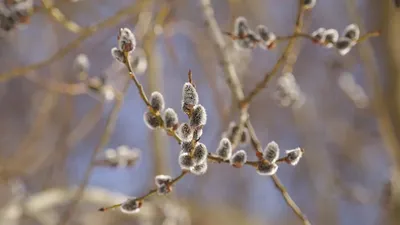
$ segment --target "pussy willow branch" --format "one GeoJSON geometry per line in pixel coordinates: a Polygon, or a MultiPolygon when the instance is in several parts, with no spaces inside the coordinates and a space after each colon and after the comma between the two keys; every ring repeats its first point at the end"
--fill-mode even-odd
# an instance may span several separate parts
{"type": "MultiPolygon", "coordinates": [[[[125,64],[129,72],[129,74],[131,78],[134,82],[138,90],[139,94],[143,101],[149,109],[151,109],[151,105],[147,97],[143,87],[141,83],[138,80],[136,76],[133,71],[129,58],[129,53],[124,52],[124,58],[125,64]]],[[[168,135],[172,136],[176,139],[178,143],[181,143],[181,139],[180,138],[175,131],[168,129],[165,127],[164,126],[164,121],[163,124],[163,128],[167,133],[168,135]]]]}
{"type": "MultiPolygon", "coordinates": [[[[301,38],[305,38],[311,40],[309,41],[314,41],[314,39],[310,34],[298,32],[296,32],[291,35],[287,36],[277,36],[277,39],[276,39],[278,42],[281,41],[294,39],[301,38]]],[[[379,36],[380,34],[380,32],[376,31],[371,31],[373,32],[368,32],[363,35],[358,39],[357,43],[360,43],[365,41],[369,38],[379,36]]]]}
{"type": "MultiPolygon", "coordinates": [[[[279,42],[285,40],[289,40],[289,42],[283,53],[274,66],[264,77],[265,78],[258,83],[257,83],[255,88],[251,91],[250,92],[240,104],[243,107],[247,105],[252,101],[254,97],[260,93],[266,86],[273,76],[275,75],[286,60],[293,48],[295,43],[296,38],[305,38],[310,40],[312,41],[315,39],[310,35],[305,33],[301,33],[299,29],[293,33],[293,34],[289,36],[285,36],[277,37],[277,41],[279,42]]],[[[360,43],[366,40],[371,37],[379,36],[379,32],[370,32],[361,36],[357,42],[358,43],[360,43]]]]}
{"type": "MultiPolygon", "coordinates": [[[[271,176],[272,179],[276,187],[281,193],[283,197],[286,202],[297,216],[301,219],[304,225],[311,225],[311,223],[307,218],[306,216],[297,205],[291,197],[277,175],[276,174],[271,176]]],[[[245,125],[247,126],[253,147],[258,149],[261,150],[262,146],[259,140],[251,123],[249,122],[245,125]]]]}
{"type": "MultiPolygon", "coordinates": [[[[245,97],[243,101],[240,102],[241,107],[248,105],[255,96],[265,88],[267,84],[271,79],[278,71],[280,67],[285,61],[287,57],[290,53],[295,43],[296,38],[291,38],[293,39],[289,39],[289,42],[282,54],[276,63],[273,67],[270,72],[267,73],[261,81],[257,83],[255,88],[251,91],[250,91],[249,95],[245,97]]],[[[303,25],[302,19],[304,16],[304,8],[302,5],[302,0],[299,0],[299,4],[297,12],[296,20],[296,24],[294,29],[294,33],[300,33],[301,30],[303,25]]]]}
{"type": "Polygon", "coordinates": [[[116,25],[122,18],[131,14],[136,14],[150,1],[146,0],[141,0],[143,1],[138,1],[131,5],[118,11],[115,15],[99,23],[92,26],[87,27],[83,33],[76,39],[57,51],[57,52],[47,59],[40,62],[25,66],[13,69],[10,71],[0,74],[0,83],[16,77],[22,76],[31,71],[36,70],[52,63],[68,54],[71,50],[76,48],[80,46],[83,41],[87,39],[93,35],[97,32],[108,27],[112,27],[116,25]]]}
{"type": "MultiPolygon", "coordinates": [[[[203,11],[211,36],[218,47],[220,56],[225,62],[229,61],[229,56],[226,50],[226,45],[220,28],[214,16],[213,9],[210,4],[210,0],[201,0],[203,11]]],[[[244,104],[240,104],[240,108],[247,108],[250,101],[245,99],[241,101],[243,98],[244,94],[236,73],[236,72],[232,63],[229,64],[225,63],[224,67],[226,79],[233,93],[236,94],[236,98],[238,99],[239,103],[246,103],[244,104]],[[237,83],[228,82],[232,80],[237,80],[237,83]]],[[[309,225],[311,224],[296,204],[290,197],[286,190],[276,175],[274,175],[273,180],[275,185],[282,194],[285,200],[295,213],[303,222],[305,225],[309,225]]],[[[303,13],[302,0],[299,0],[298,13],[297,12],[295,31],[301,30],[303,13]]],[[[255,148],[257,153],[261,153],[261,148],[258,139],[255,139],[254,130],[251,125],[251,121],[247,120],[247,127],[253,134],[252,138],[252,142],[256,142],[255,148]]],[[[283,63],[286,56],[292,47],[294,41],[291,40],[285,50],[280,60],[278,60],[277,64],[283,63]]],[[[263,82],[267,83],[270,78],[268,74],[263,82]]],[[[272,72],[277,69],[278,66],[275,66],[272,72]]]]}
{"type": "Polygon", "coordinates": [[[75,33],[79,33],[83,31],[85,29],[73,21],[68,19],[59,9],[53,6],[53,1],[51,0],[42,0],[42,3],[44,7],[50,16],[53,18],[67,29],[72,32],[75,33]]]}
{"type": "MultiPolygon", "coordinates": [[[[142,201],[153,195],[157,193],[157,189],[151,189],[145,194],[139,197],[135,198],[136,201],[142,201]]],[[[180,180],[187,174],[188,174],[188,171],[183,170],[180,175],[173,179],[172,180],[169,184],[171,186],[175,184],[180,180]]],[[[113,209],[119,207],[123,205],[123,203],[119,203],[108,207],[104,207],[97,210],[100,211],[105,211],[111,209],[113,209]]]]}

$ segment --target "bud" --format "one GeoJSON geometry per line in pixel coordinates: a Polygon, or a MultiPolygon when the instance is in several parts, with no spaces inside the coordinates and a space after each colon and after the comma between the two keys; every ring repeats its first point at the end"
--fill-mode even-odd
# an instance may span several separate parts
{"type": "Polygon", "coordinates": [[[278,144],[274,141],[268,143],[265,149],[264,148],[263,157],[264,159],[271,163],[274,163],[279,157],[279,148],[278,144]]]}
{"type": "Polygon", "coordinates": [[[156,92],[156,91],[152,93],[150,99],[150,104],[153,110],[157,112],[162,111],[164,108],[165,104],[163,96],[160,92],[156,92]]]}
{"type": "Polygon", "coordinates": [[[187,142],[192,140],[193,138],[193,131],[191,127],[186,123],[182,123],[177,130],[177,133],[179,137],[180,137],[182,141],[186,141],[187,142]]]}
{"type": "Polygon", "coordinates": [[[325,43],[325,30],[326,32],[325,28],[318,28],[318,29],[311,33],[312,38],[313,36],[313,41],[314,43],[318,43],[320,44],[325,43]]]}
{"type": "Polygon", "coordinates": [[[236,18],[234,26],[234,35],[239,38],[241,39],[246,37],[248,33],[249,29],[249,27],[247,21],[245,17],[244,17],[241,16],[236,18]]]}
{"type": "Polygon", "coordinates": [[[172,177],[168,175],[157,175],[155,178],[155,183],[157,187],[159,187],[165,184],[168,184],[172,182],[172,177]]]}
{"type": "Polygon", "coordinates": [[[225,160],[229,159],[231,157],[232,153],[232,148],[231,143],[228,138],[222,138],[216,151],[216,154],[221,158],[225,160]]]}
{"type": "Polygon", "coordinates": [[[100,89],[100,90],[102,94],[105,99],[105,100],[110,101],[114,100],[116,95],[115,92],[114,88],[110,85],[103,85],[100,89]]]}
{"type": "Polygon", "coordinates": [[[316,4],[316,0],[303,0],[303,8],[307,10],[312,9],[316,4]]]}
{"type": "Polygon", "coordinates": [[[260,175],[265,176],[269,176],[273,175],[277,172],[278,168],[278,164],[277,166],[275,163],[259,162],[257,166],[257,173],[260,175]]]}
{"type": "Polygon", "coordinates": [[[186,170],[190,170],[191,167],[195,166],[195,164],[192,158],[189,153],[182,153],[184,152],[180,153],[178,160],[179,164],[181,168],[181,169],[186,170]]]}
{"type": "Polygon", "coordinates": [[[136,199],[128,199],[121,205],[120,210],[124,213],[130,214],[137,213],[140,211],[140,208],[142,205],[141,201],[137,201],[136,199]]]}
{"type": "Polygon", "coordinates": [[[343,56],[347,54],[351,50],[352,46],[352,41],[348,38],[344,37],[340,37],[335,46],[339,52],[339,54],[343,56]]]}
{"type": "Polygon", "coordinates": [[[274,42],[275,42],[276,38],[276,35],[272,32],[270,30],[269,32],[267,27],[263,25],[258,25],[256,29],[258,34],[262,41],[260,41],[259,46],[264,49],[268,49],[272,47],[274,42]]]}
{"type": "Polygon", "coordinates": [[[190,153],[194,150],[194,146],[191,141],[185,142],[184,140],[181,144],[181,151],[184,153],[190,153]]]}
{"type": "Polygon", "coordinates": [[[207,161],[206,161],[201,164],[195,165],[195,166],[190,168],[190,172],[194,174],[195,175],[202,175],[206,173],[208,168],[208,166],[207,161]]]}
{"type": "Polygon", "coordinates": [[[185,113],[191,112],[192,108],[196,105],[198,104],[199,100],[198,94],[195,88],[191,83],[188,82],[184,84],[182,92],[182,108],[185,113]]]}
{"type": "Polygon", "coordinates": [[[130,29],[126,28],[121,28],[118,35],[118,47],[120,51],[125,52],[130,52],[134,50],[136,46],[136,40],[134,35],[130,29]]]}
{"type": "Polygon", "coordinates": [[[326,42],[325,47],[328,48],[332,48],[337,41],[338,41],[339,37],[338,31],[334,29],[329,29],[324,32],[325,36],[325,44],[326,42]]]}
{"type": "Polygon", "coordinates": [[[159,118],[159,116],[152,114],[154,113],[149,112],[145,112],[144,115],[144,121],[148,128],[150,129],[154,129],[160,127],[162,122],[161,118],[159,118]]]}
{"type": "Polygon", "coordinates": [[[355,45],[357,42],[360,36],[360,28],[355,24],[349,24],[344,30],[342,36],[347,38],[351,40],[352,41],[352,45],[355,45]]]}
{"type": "Polygon", "coordinates": [[[116,150],[118,157],[118,166],[121,167],[131,166],[135,164],[138,160],[140,157],[140,150],[135,148],[130,148],[129,146],[125,145],[120,145],[116,150]]]}
{"type": "Polygon", "coordinates": [[[201,105],[199,104],[195,106],[194,105],[192,116],[191,114],[190,122],[190,126],[194,128],[196,128],[200,126],[204,126],[206,124],[207,120],[207,116],[205,108],[201,105]]]}
{"type": "Polygon", "coordinates": [[[90,64],[88,57],[86,54],[80,54],[78,55],[77,55],[74,61],[73,66],[76,71],[83,72],[87,72],[89,70],[90,64]]]}
{"type": "Polygon", "coordinates": [[[201,143],[197,143],[194,149],[192,157],[193,157],[193,160],[196,165],[201,164],[207,160],[208,151],[205,145],[201,143]]]}
{"type": "Polygon", "coordinates": [[[230,159],[230,164],[235,167],[238,168],[242,167],[247,161],[247,154],[244,150],[240,150],[236,152],[235,152],[230,159]]]}
{"type": "Polygon", "coordinates": [[[164,112],[164,119],[165,127],[171,129],[176,129],[178,125],[178,116],[176,112],[171,108],[167,108],[164,112]]]}
{"type": "Polygon", "coordinates": [[[304,150],[301,148],[294,148],[296,149],[288,150],[286,152],[286,162],[292,165],[293,166],[297,165],[300,159],[303,155],[304,154],[304,150]]]}
{"type": "Polygon", "coordinates": [[[120,50],[119,49],[114,47],[114,48],[111,49],[111,53],[114,59],[122,63],[125,63],[124,53],[120,50]]]}

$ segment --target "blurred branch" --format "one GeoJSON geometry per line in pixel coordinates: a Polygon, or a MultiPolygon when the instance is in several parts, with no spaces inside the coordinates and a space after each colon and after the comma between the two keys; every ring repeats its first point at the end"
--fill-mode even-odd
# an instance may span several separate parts
{"type": "Polygon", "coordinates": [[[122,106],[124,96],[125,96],[129,88],[129,82],[126,82],[123,88],[122,93],[122,98],[116,100],[107,120],[106,123],[105,129],[102,135],[99,143],[95,149],[92,153],[89,166],[85,172],[83,180],[71,201],[67,209],[61,217],[59,224],[62,225],[67,224],[68,220],[73,217],[74,211],[76,210],[76,206],[79,202],[89,181],[90,177],[95,166],[95,159],[99,152],[105,148],[114,130],[116,122],[117,121],[119,112],[122,106]]]}
{"type": "Polygon", "coordinates": [[[124,8],[119,11],[114,15],[103,21],[95,25],[87,27],[83,33],[76,39],[57,51],[57,52],[47,59],[40,62],[25,66],[13,69],[10,71],[0,74],[0,83],[16,77],[21,76],[31,71],[36,70],[52,63],[68,54],[71,50],[76,48],[80,46],[82,42],[90,37],[99,31],[108,27],[112,27],[119,23],[122,18],[131,14],[137,14],[144,5],[148,4],[147,0],[142,1],[137,1],[130,6],[124,8]]]}
{"type": "Polygon", "coordinates": [[[25,77],[27,78],[27,79],[51,91],[53,91],[59,93],[71,95],[77,95],[86,94],[87,92],[87,86],[84,82],[74,84],[62,83],[61,82],[49,81],[46,79],[42,79],[36,74],[32,74],[25,77]]]}
{"type": "Polygon", "coordinates": [[[59,9],[53,6],[53,0],[41,0],[44,7],[50,16],[53,18],[67,29],[73,33],[81,33],[84,29],[79,25],[73,21],[68,19],[59,9]]]}
{"type": "MultiPolygon", "coordinates": [[[[160,34],[156,29],[164,29],[165,22],[170,13],[171,10],[168,4],[163,4],[157,14],[152,25],[149,28],[147,35],[144,39],[143,48],[146,53],[148,61],[148,88],[150,92],[157,91],[161,92],[163,83],[163,78],[159,70],[160,66],[160,62],[159,58],[160,54],[156,49],[157,45],[157,39],[160,34]]],[[[158,174],[170,174],[170,170],[167,159],[169,154],[168,145],[165,137],[160,130],[155,130],[151,134],[153,149],[153,163],[154,168],[153,172],[154,176],[158,174]]]]}
{"type": "Polygon", "coordinates": [[[382,23],[384,27],[382,32],[386,49],[388,56],[387,65],[388,71],[386,71],[387,79],[386,95],[383,95],[382,99],[377,99],[377,101],[383,100],[381,101],[386,105],[376,105],[382,107],[380,111],[380,122],[383,129],[381,129],[383,138],[388,146],[390,157],[392,163],[391,168],[391,183],[388,193],[384,193],[385,197],[389,200],[388,205],[390,206],[388,212],[389,215],[387,223],[395,225],[400,221],[400,150],[400,107],[399,103],[400,91],[400,67],[399,63],[400,59],[400,45],[398,39],[400,32],[400,27],[397,25],[400,24],[400,11],[392,6],[393,4],[391,0],[384,0],[383,2],[382,23]]]}

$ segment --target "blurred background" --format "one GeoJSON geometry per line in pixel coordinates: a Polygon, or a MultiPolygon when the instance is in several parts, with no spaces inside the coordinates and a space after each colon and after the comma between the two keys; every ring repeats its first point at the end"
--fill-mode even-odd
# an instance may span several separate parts
{"type": "MultiPolygon", "coordinates": [[[[215,151],[222,134],[227,128],[230,121],[239,121],[239,112],[224,78],[221,60],[205,22],[201,0],[65,0],[41,1],[1,0],[0,7],[0,225],[51,224],[165,224],[302,224],[301,220],[292,212],[270,178],[259,176],[252,167],[236,169],[224,164],[211,164],[205,176],[188,175],[177,184],[172,195],[165,197],[155,196],[146,201],[140,214],[128,215],[119,211],[97,212],[99,207],[121,202],[128,196],[140,196],[154,186],[154,175],[161,174],[179,175],[180,169],[177,160],[179,148],[175,140],[161,131],[150,131],[142,120],[146,108],[133,84],[128,90],[109,140],[101,144],[108,118],[120,96],[102,95],[103,91],[87,90],[85,80],[99,78],[119,93],[127,82],[127,70],[111,57],[111,48],[115,46],[119,27],[127,27],[133,30],[137,38],[137,48],[132,61],[135,70],[147,93],[157,90],[163,93],[168,107],[176,109],[180,118],[186,118],[180,110],[181,90],[190,68],[198,90],[201,104],[207,108],[208,120],[202,139],[210,151],[215,151]],[[132,163],[124,167],[114,167],[104,163],[92,164],[91,159],[102,159],[107,148],[113,149],[125,144],[139,153],[132,163]],[[85,190],[76,202],[76,191],[79,186],[85,190]]],[[[300,107],[282,107],[274,97],[276,78],[254,99],[249,110],[251,120],[263,146],[274,139],[284,151],[301,146],[307,151],[298,166],[281,165],[277,173],[288,192],[312,224],[368,225],[387,224],[400,224],[400,110],[399,105],[400,45],[398,41],[400,30],[400,12],[391,0],[317,0],[316,7],[305,15],[305,29],[310,32],[320,27],[342,30],[350,23],[359,23],[361,34],[379,30],[382,35],[359,44],[347,56],[340,56],[336,51],[322,48],[305,39],[297,40],[293,54],[298,55],[292,71],[307,101],[300,107]],[[346,78],[351,77],[365,95],[353,95],[345,90],[346,78]]],[[[298,0],[213,0],[215,17],[222,31],[232,31],[235,18],[244,15],[253,29],[259,24],[266,25],[279,36],[287,36],[293,32],[298,0]]],[[[282,41],[274,50],[236,50],[229,39],[225,37],[227,47],[246,94],[270,71],[287,43],[282,41]]],[[[241,146],[255,159],[250,146],[241,146]]]]}

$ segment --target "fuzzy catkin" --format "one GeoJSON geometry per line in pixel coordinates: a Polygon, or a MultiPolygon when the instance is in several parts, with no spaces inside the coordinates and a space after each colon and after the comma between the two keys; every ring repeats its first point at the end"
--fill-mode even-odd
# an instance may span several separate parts
{"type": "Polygon", "coordinates": [[[176,129],[178,124],[178,116],[176,112],[171,108],[167,108],[164,112],[164,119],[165,127],[171,129],[176,129]]]}
{"type": "Polygon", "coordinates": [[[247,161],[247,153],[243,150],[239,150],[232,155],[230,159],[230,164],[235,167],[239,168],[243,166],[247,161]]]}
{"type": "Polygon", "coordinates": [[[154,113],[149,112],[145,112],[144,115],[144,121],[148,128],[153,129],[160,127],[162,124],[162,122],[159,116],[152,114],[154,113]]]}
{"type": "Polygon", "coordinates": [[[260,162],[257,167],[257,173],[260,175],[265,176],[269,176],[274,175],[277,171],[279,166],[274,163],[272,163],[260,162]]]}
{"type": "Polygon", "coordinates": [[[278,144],[275,141],[271,141],[273,142],[268,143],[265,149],[264,148],[263,157],[264,159],[268,160],[268,162],[272,163],[276,161],[279,157],[279,148],[278,144]]]}
{"type": "Polygon", "coordinates": [[[124,213],[130,214],[137,213],[140,211],[140,210],[141,205],[140,202],[135,199],[128,199],[120,206],[120,210],[124,213]]]}
{"type": "Polygon", "coordinates": [[[194,149],[192,157],[193,157],[193,160],[196,165],[200,164],[206,161],[207,159],[208,151],[205,145],[201,143],[197,143],[194,149]]]}
{"type": "Polygon", "coordinates": [[[120,30],[118,36],[118,49],[123,52],[130,52],[134,50],[136,46],[136,39],[134,35],[130,29],[126,28],[120,28],[120,30]]]}
{"type": "Polygon", "coordinates": [[[181,168],[181,169],[188,170],[195,165],[193,158],[189,155],[191,154],[185,153],[181,153],[179,156],[179,157],[178,161],[181,168]]]}
{"type": "Polygon", "coordinates": [[[156,91],[152,93],[150,99],[150,104],[153,110],[157,112],[162,111],[164,110],[165,104],[165,103],[163,95],[159,92],[156,92],[156,91]]]}
{"type": "Polygon", "coordinates": [[[207,172],[208,166],[207,162],[206,161],[202,163],[194,166],[190,168],[190,172],[195,175],[202,175],[206,173],[207,172]]]}
{"type": "Polygon", "coordinates": [[[196,128],[200,126],[204,126],[206,124],[207,120],[207,116],[205,108],[201,105],[200,104],[195,106],[194,106],[192,115],[190,119],[190,126],[194,128],[196,128]]]}
{"type": "Polygon", "coordinates": [[[182,139],[180,140],[187,142],[187,141],[191,141],[193,138],[193,130],[190,126],[190,125],[186,123],[182,123],[179,127],[177,131],[178,136],[182,139]]]}
{"type": "Polygon", "coordinates": [[[231,143],[228,138],[222,138],[216,151],[216,154],[221,158],[225,160],[229,159],[231,157],[232,153],[232,148],[231,143]]]}

